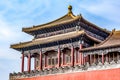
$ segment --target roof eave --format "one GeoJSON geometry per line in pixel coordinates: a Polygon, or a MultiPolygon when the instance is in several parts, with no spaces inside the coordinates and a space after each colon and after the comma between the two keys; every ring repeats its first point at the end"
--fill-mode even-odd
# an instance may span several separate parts
{"type": "Polygon", "coordinates": [[[98,26],[92,23],[85,19],[81,16],[81,20],[85,21],[86,23],[91,25],[92,26],[96,27],[96,28],[101,30],[109,34],[112,32],[101,28],[98,26]]]}
{"type": "Polygon", "coordinates": [[[75,19],[62,22],[58,23],[59,24],[49,25],[45,25],[48,27],[40,27],[40,25],[38,29],[38,27],[32,27],[26,28],[22,28],[22,31],[31,35],[33,35],[32,32],[35,31],[47,28],[49,28],[60,25],[66,24],[74,21],[80,18],[78,17],[75,18],[75,19]]]}

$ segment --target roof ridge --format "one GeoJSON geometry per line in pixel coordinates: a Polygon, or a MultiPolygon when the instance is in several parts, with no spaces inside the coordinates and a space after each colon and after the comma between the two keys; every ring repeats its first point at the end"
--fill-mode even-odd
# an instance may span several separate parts
{"type": "Polygon", "coordinates": [[[103,41],[99,44],[96,45],[96,47],[97,47],[103,44],[109,40],[112,36],[113,34],[113,30],[108,37],[103,41]]]}
{"type": "Polygon", "coordinates": [[[92,25],[101,30],[105,32],[110,33],[110,31],[104,29],[98,26],[93,23],[92,23],[87,20],[80,14],[79,16],[81,16],[81,19],[92,25]]]}

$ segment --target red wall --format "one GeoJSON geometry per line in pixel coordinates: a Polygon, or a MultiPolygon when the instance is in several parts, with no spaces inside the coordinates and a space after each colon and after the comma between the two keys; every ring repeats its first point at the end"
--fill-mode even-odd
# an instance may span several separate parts
{"type": "Polygon", "coordinates": [[[20,79],[18,80],[120,80],[120,68],[116,69],[114,69],[102,70],[91,71],[85,72],[78,72],[74,73],[62,74],[53,75],[43,76],[28,78],[20,79]]]}

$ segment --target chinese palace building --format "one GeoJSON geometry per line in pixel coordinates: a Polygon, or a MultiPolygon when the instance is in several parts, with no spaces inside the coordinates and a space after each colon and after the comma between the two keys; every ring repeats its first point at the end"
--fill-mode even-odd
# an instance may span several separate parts
{"type": "Polygon", "coordinates": [[[48,23],[31,27],[25,28],[22,29],[22,31],[35,37],[31,41],[25,42],[20,43],[11,45],[10,47],[18,51],[20,51],[22,56],[21,61],[21,72],[14,73],[10,73],[10,80],[120,80],[120,31],[113,30],[111,32],[101,28],[92,23],[88,21],[81,15],[79,15],[75,16],[72,12],[72,6],[68,6],[68,13],[66,14],[62,17],[58,19],[48,23]],[[27,60],[27,70],[23,69],[25,68],[25,57],[27,60]],[[34,65],[34,70],[31,70],[31,65],[34,65]],[[31,59],[34,59],[34,64],[31,63],[31,59]]]}

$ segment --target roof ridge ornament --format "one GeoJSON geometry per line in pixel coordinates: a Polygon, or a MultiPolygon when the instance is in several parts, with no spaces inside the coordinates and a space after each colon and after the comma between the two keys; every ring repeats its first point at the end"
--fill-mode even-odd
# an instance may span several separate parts
{"type": "Polygon", "coordinates": [[[68,15],[72,14],[72,6],[70,4],[68,7],[68,15]]]}

